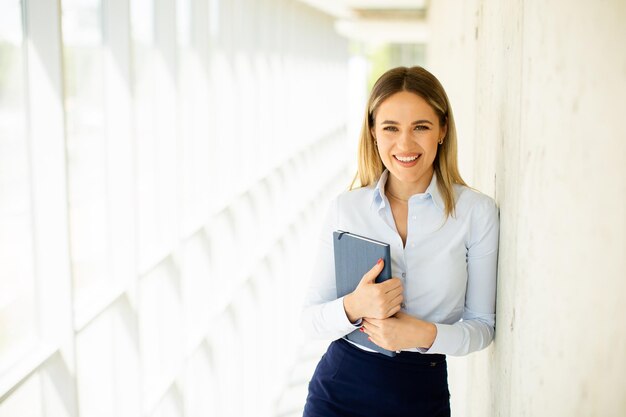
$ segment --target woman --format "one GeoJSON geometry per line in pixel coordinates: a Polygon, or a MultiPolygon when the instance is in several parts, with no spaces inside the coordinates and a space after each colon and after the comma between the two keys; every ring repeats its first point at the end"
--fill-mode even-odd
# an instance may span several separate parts
{"type": "Polygon", "coordinates": [[[465,355],[489,346],[494,336],[496,279],[499,225],[498,210],[493,199],[467,186],[458,172],[456,133],[452,112],[446,93],[437,79],[422,67],[400,67],[387,71],[374,85],[368,102],[359,144],[358,172],[350,188],[333,199],[325,220],[311,282],[301,316],[302,327],[309,337],[333,340],[318,364],[310,383],[304,413],[305,417],[362,416],[434,417],[450,415],[446,355],[465,355]],[[384,266],[380,260],[361,280],[357,288],[345,297],[337,298],[335,282],[332,233],[337,228],[391,244],[392,279],[383,283],[373,282],[384,266]],[[359,327],[378,346],[398,352],[396,356],[389,357],[342,338],[359,327]],[[361,186],[353,187],[358,177],[361,186]]]}

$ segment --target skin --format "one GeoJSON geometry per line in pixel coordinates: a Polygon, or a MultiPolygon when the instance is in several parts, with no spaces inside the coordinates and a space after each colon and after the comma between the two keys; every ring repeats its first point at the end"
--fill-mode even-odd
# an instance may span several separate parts
{"type": "Polygon", "coordinates": [[[403,200],[408,200],[412,195],[424,192],[430,183],[434,171],[433,164],[437,153],[439,140],[445,136],[447,128],[440,126],[434,109],[421,97],[411,92],[403,91],[391,96],[381,103],[375,115],[375,125],[372,132],[377,141],[377,147],[381,158],[385,166],[390,172],[385,191],[403,200]],[[408,168],[404,167],[395,159],[394,155],[411,156],[421,153],[416,166],[408,168]]]}
{"type": "MultiPolygon", "coordinates": [[[[440,141],[446,134],[447,126],[441,126],[434,110],[423,98],[411,92],[403,91],[393,94],[381,103],[374,117],[375,122],[371,133],[377,141],[378,152],[389,174],[385,189],[386,194],[390,203],[396,226],[404,244],[406,244],[408,208],[408,200],[412,195],[424,192],[430,183],[434,170],[433,163],[435,159],[440,141]],[[413,156],[419,155],[417,165],[410,167],[402,166],[394,156],[413,156]]],[[[417,318],[400,311],[402,300],[397,291],[402,290],[402,281],[395,277],[381,284],[374,283],[375,278],[383,269],[382,262],[373,267],[363,278],[355,291],[344,298],[344,307],[351,322],[363,317],[363,324],[361,331],[365,332],[374,343],[388,350],[398,350],[417,347],[430,348],[436,337],[437,329],[434,324],[417,318]]]]}

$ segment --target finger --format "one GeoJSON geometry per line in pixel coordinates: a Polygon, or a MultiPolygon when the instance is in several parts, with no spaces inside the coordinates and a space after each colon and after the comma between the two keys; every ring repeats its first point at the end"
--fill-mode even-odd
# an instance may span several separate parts
{"type": "Polygon", "coordinates": [[[373,326],[369,326],[365,328],[364,329],[364,333],[370,336],[378,337],[379,333],[378,329],[373,326]]]}
{"type": "Polygon", "coordinates": [[[380,319],[371,318],[368,318],[364,319],[364,322],[368,324],[370,328],[374,327],[377,328],[381,326],[382,324],[382,320],[380,319]]]}
{"type": "Polygon", "coordinates": [[[390,307],[394,307],[397,305],[401,305],[404,299],[404,298],[403,294],[399,294],[390,301],[389,304],[390,307]]]}
{"type": "Polygon", "coordinates": [[[379,333],[375,327],[370,325],[368,326],[363,326],[362,328],[362,332],[368,336],[376,335],[376,337],[379,333]]]}
{"type": "Polygon", "coordinates": [[[396,305],[396,306],[392,308],[387,312],[387,316],[390,317],[395,316],[393,315],[401,314],[400,309],[401,311],[401,305],[396,305]]]}
{"type": "Polygon", "coordinates": [[[393,309],[398,306],[402,307],[402,305],[404,298],[403,294],[400,294],[395,297],[386,301],[382,307],[384,308],[385,316],[386,317],[380,317],[381,319],[385,319],[389,317],[389,312],[393,309]]]}
{"type": "Polygon", "coordinates": [[[403,288],[403,286],[402,281],[398,278],[393,277],[379,284],[386,292],[394,290],[398,288],[403,288]]]}
{"type": "Polygon", "coordinates": [[[386,296],[392,299],[392,300],[396,298],[397,296],[402,295],[404,291],[403,288],[400,287],[389,291],[386,294],[386,296]]]}
{"type": "Polygon", "coordinates": [[[384,261],[381,257],[376,264],[367,272],[365,274],[361,279],[361,283],[373,283],[376,281],[375,280],[382,270],[384,266],[384,261]]]}
{"type": "Polygon", "coordinates": [[[383,343],[378,337],[374,336],[372,336],[368,337],[368,339],[375,344],[380,347],[383,347],[382,344],[383,343]]]}

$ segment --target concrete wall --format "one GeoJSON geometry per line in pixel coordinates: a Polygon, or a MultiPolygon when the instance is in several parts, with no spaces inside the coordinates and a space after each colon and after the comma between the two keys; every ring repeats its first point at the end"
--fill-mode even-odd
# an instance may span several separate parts
{"type": "Polygon", "coordinates": [[[440,78],[447,90],[459,124],[461,172],[469,183],[496,198],[501,210],[501,235],[497,309],[496,340],[487,350],[462,358],[449,358],[453,416],[626,416],[626,304],[623,300],[626,289],[626,129],[623,116],[626,93],[626,55],[623,44],[626,39],[626,2],[619,0],[597,2],[518,0],[504,2],[473,0],[466,1],[442,0],[431,3],[429,14],[432,38],[427,55],[427,67],[440,78]]]}

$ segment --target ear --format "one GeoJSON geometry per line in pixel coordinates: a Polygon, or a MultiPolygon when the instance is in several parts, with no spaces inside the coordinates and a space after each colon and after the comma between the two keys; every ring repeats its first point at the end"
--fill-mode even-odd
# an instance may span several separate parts
{"type": "Polygon", "coordinates": [[[447,131],[448,127],[447,122],[446,125],[444,125],[442,129],[443,133],[442,138],[446,136],[447,135],[447,131]]]}

